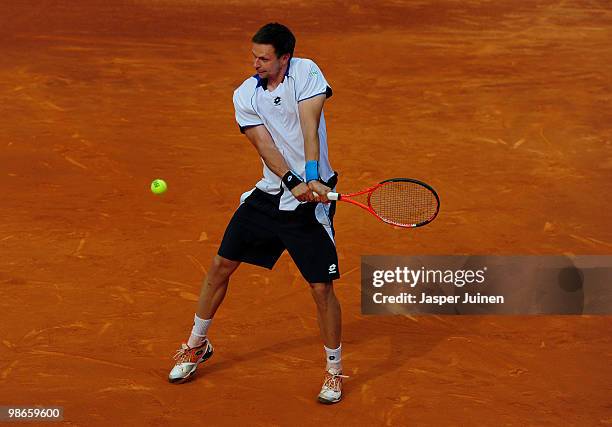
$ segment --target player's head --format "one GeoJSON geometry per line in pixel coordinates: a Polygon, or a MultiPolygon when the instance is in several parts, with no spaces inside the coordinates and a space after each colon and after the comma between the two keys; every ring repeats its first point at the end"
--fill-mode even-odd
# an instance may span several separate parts
{"type": "Polygon", "coordinates": [[[296,41],[295,37],[291,31],[284,25],[277,23],[269,23],[260,28],[252,38],[253,46],[254,66],[256,70],[261,78],[267,78],[278,74],[281,68],[286,65],[293,55],[296,41]]]}

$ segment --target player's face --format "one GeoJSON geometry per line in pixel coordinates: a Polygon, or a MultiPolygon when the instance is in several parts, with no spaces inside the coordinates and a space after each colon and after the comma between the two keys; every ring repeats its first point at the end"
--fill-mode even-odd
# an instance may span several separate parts
{"type": "Polygon", "coordinates": [[[268,44],[258,44],[254,43],[253,46],[252,51],[254,63],[253,64],[256,71],[260,78],[276,78],[280,72],[282,67],[286,64],[289,55],[284,55],[279,58],[276,55],[274,47],[268,44]]]}

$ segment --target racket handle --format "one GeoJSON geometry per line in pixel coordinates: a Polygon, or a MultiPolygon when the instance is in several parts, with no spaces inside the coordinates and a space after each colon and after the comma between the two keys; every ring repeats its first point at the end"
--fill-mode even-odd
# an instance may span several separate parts
{"type": "MultiPolygon", "coordinates": [[[[328,192],[327,195],[328,200],[333,201],[335,201],[340,200],[341,196],[339,193],[332,192],[328,192]]],[[[315,192],[314,191],[312,192],[313,196],[318,197],[319,195],[315,192]]]]}

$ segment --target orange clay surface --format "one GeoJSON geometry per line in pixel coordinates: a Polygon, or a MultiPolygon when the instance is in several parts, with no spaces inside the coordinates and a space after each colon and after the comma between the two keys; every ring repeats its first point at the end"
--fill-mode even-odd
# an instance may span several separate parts
{"type": "Polygon", "coordinates": [[[612,318],[599,316],[517,317],[367,317],[360,314],[360,256],[366,254],[612,254],[611,10],[609,1],[548,0],[520,1],[443,0],[328,2],[289,1],[276,6],[250,1],[146,0],[104,1],[4,1],[0,9],[0,298],[0,405],[59,405],[65,408],[65,424],[87,426],[162,425],[611,425],[612,318]],[[315,58],[335,91],[325,107],[333,166],[341,173],[339,191],[353,191],[389,177],[408,176],[429,182],[441,193],[442,209],[437,221],[422,229],[397,231],[350,205],[339,206],[336,223],[342,278],[336,284],[344,319],[345,396],[341,403],[330,408],[314,402],[323,378],[323,351],[309,289],[286,254],[271,272],[243,264],[235,276],[210,332],[217,352],[192,382],[176,386],[166,382],[174,351],[189,332],[202,278],[241,195],[259,179],[262,164],[233,120],[232,91],[251,73],[250,37],[260,25],[275,19],[288,25],[299,38],[295,56],[315,58]],[[164,196],[151,195],[148,184],[158,176],[169,182],[164,196]]]}

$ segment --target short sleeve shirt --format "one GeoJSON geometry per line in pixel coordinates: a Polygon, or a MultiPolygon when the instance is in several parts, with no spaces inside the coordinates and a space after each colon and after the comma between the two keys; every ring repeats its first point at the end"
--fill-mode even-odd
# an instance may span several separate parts
{"type": "MultiPolygon", "coordinates": [[[[275,144],[291,169],[305,180],[305,165],[304,140],[300,124],[298,103],[319,95],[332,96],[332,90],[318,66],[311,59],[292,58],[284,79],[273,91],[267,90],[267,82],[256,75],[246,80],[233,94],[236,120],[242,132],[248,127],[264,125],[270,133],[275,144]]],[[[328,158],[327,137],[324,115],[322,111],[318,132],[320,145],[319,150],[319,174],[323,180],[329,180],[334,173],[328,158]]],[[[283,187],[282,180],[263,163],[263,177],[255,186],[261,190],[271,194],[278,194],[283,187]]],[[[293,210],[300,204],[285,187],[279,207],[282,210],[293,210]]]]}

